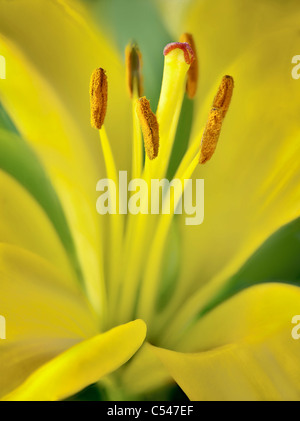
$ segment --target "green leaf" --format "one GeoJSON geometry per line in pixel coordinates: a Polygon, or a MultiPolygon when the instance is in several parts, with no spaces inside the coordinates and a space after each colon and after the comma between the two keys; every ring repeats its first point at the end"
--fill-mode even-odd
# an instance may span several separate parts
{"type": "Polygon", "coordinates": [[[17,130],[12,121],[8,115],[0,102],[0,129],[2,129],[7,130],[16,134],[19,134],[17,130]]]}

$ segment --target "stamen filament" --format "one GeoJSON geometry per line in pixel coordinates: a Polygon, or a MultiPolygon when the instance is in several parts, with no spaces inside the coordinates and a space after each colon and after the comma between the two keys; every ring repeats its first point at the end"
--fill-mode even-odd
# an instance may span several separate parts
{"type": "MultiPolygon", "coordinates": [[[[129,214],[126,228],[126,232],[124,244],[124,248],[122,269],[123,273],[122,284],[119,295],[122,299],[115,313],[115,323],[122,323],[126,320],[131,320],[133,316],[133,311],[139,286],[140,276],[143,264],[147,255],[147,251],[150,245],[152,236],[155,230],[157,215],[147,215],[141,214],[135,215],[129,214]]],[[[146,153],[145,160],[145,164],[141,179],[145,180],[148,186],[152,177],[152,167],[153,161],[150,161],[146,153]]],[[[148,203],[150,203],[150,198],[151,192],[148,187],[148,203]]]]}
{"type": "MultiPolygon", "coordinates": [[[[133,316],[133,312],[137,295],[139,284],[141,269],[142,268],[148,246],[148,240],[146,243],[145,239],[150,240],[152,236],[153,228],[149,215],[141,214],[136,215],[129,215],[128,228],[126,234],[124,258],[122,266],[124,270],[122,280],[122,289],[119,295],[122,299],[119,303],[115,319],[116,323],[121,323],[127,320],[131,320],[133,316]]],[[[151,215],[152,221],[157,219],[155,215],[151,215]]]]}
{"type": "MultiPolygon", "coordinates": [[[[116,298],[120,279],[119,274],[119,265],[116,263],[120,261],[121,257],[123,239],[124,221],[124,216],[118,213],[115,215],[110,215],[110,219],[111,223],[110,227],[111,231],[110,239],[109,266],[109,283],[108,281],[109,289],[109,308],[112,312],[113,306],[113,302],[116,298]]],[[[108,138],[105,129],[104,124],[99,132],[106,169],[107,177],[115,182],[117,197],[110,197],[112,205],[117,209],[119,208],[118,192],[119,190],[119,182],[115,162],[108,138]]]]}
{"type": "Polygon", "coordinates": [[[137,87],[135,87],[133,91],[132,105],[133,127],[133,136],[132,159],[132,178],[137,178],[141,177],[143,165],[143,148],[141,132],[139,121],[136,111],[136,102],[138,99],[137,87]]]}
{"type": "MultiPolygon", "coordinates": [[[[141,317],[148,323],[153,315],[153,311],[155,304],[155,300],[159,283],[163,257],[164,256],[163,252],[166,244],[167,238],[174,214],[174,212],[183,194],[183,188],[179,194],[176,189],[176,196],[172,190],[171,202],[173,202],[172,211],[168,214],[164,214],[160,215],[156,228],[155,235],[151,245],[150,251],[148,254],[146,266],[143,279],[142,279],[140,296],[138,304],[138,309],[137,314],[141,317]]],[[[174,178],[179,179],[183,183],[184,179],[190,178],[198,164],[198,155],[197,153],[184,172],[180,166],[174,178]]]]}
{"type": "MultiPolygon", "coordinates": [[[[213,107],[210,111],[209,118],[203,134],[200,149],[200,163],[205,163],[213,155],[220,133],[223,120],[228,110],[232,95],[234,83],[231,76],[224,76],[218,90],[213,102],[213,107]]],[[[168,335],[164,339],[166,344],[174,346],[177,344],[171,341],[179,337],[179,329],[187,324],[188,320],[192,320],[196,313],[207,300],[202,298],[212,296],[219,287],[218,281],[212,283],[200,291],[195,295],[196,299],[191,299],[188,303],[176,317],[176,321],[170,319],[176,309],[181,298],[179,290],[178,295],[174,295],[172,301],[169,303],[168,310],[159,316],[159,323],[161,330],[168,322],[168,335]]],[[[199,141],[195,139],[184,157],[178,170],[186,165],[184,162],[187,156],[194,151],[199,141]]]]}
{"type": "MultiPolygon", "coordinates": [[[[164,139],[161,133],[161,126],[159,126],[160,134],[160,146],[159,153],[156,159],[152,161],[146,156],[143,178],[147,183],[149,187],[150,178],[162,178],[166,173],[174,139],[183,99],[185,92],[185,87],[186,73],[192,60],[192,51],[189,45],[180,46],[183,48],[172,48],[165,58],[165,64],[162,88],[158,109],[158,113],[160,113],[160,121],[164,129],[164,139]],[[189,63],[186,62],[186,57],[188,53],[189,63]],[[164,145],[162,154],[162,143],[164,145]]],[[[129,215],[128,229],[126,236],[124,259],[124,273],[122,295],[123,299],[120,305],[117,322],[128,320],[133,317],[132,311],[139,286],[139,278],[141,273],[142,263],[147,255],[152,236],[155,231],[157,217],[153,214],[150,219],[140,214],[135,216],[129,215]]],[[[147,193],[150,194],[150,188],[147,193]]]]}
{"type": "MultiPolygon", "coordinates": [[[[187,174],[192,174],[194,170],[197,166],[198,160],[198,154],[199,146],[203,132],[203,128],[199,135],[194,138],[191,144],[183,157],[174,177],[175,178],[183,180],[187,178],[187,174]]],[[[166,311],[159,315],[159,327],[163,326],[165,323],[169,323],[169,317],[172,312],[166,311]]],[[[168,230],[161,229],[159,226],[155,226],[156,236],[160,231],[161,235],[161,240],[166,244],[167,240],[168,230]],[[162,239],[163,232],[165,234],[165,238],[163,241],[162,239]]],[[[151,271],[150,263],[153,258],[155,258],[158,263],[158,267],[163,262],[159,263],[159,257],[157,252],[157,256],[149,258],[149,270],[151,271]]],[[[171,307],[173,312],[176,310],[172,307],[172,301],[168,306],[168,311],[171,307]]],[[[149,274],[144,277],[143,283],[146,283],[146,276],[150,280],[150,274],[149,274]]],[[[155,245],[151,245],[151,249],[155,250],[159,246],[155,245]]],[[[155,335],[156,330],[154,327],[152,331],[155,335]]],[[[157,279],[159,282],[159,274],[157,271],[157,279]]],[[[172,220],[169,220],[169,230],[172,220]]],[[[160,256],[163,258],[163,255],[160,256]]]]}

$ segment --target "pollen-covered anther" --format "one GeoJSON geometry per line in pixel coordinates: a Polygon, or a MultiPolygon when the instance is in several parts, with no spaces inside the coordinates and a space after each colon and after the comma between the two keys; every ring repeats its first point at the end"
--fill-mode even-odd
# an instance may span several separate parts
{"type": "Polygon", "coordinates": [[[230,103],[232,95],[234,84],[233,78],[227,75],[223,77],[213,102],[213,105],[210,111],[207,123],[203,134],[200,148],[200,152],[199,163],[203,164],[209,160],[212,156],[216,148],[220,134],[223,121],[228,110],[230,103]]]}
{"type": "Polygon", "coordinates": [[[145,150],[149,159],[152,160],[157,157],[158,153],[159,145],[159,126],[155,114],[151,111],[150,104],[146,97],[142,97],[137,100],[136,110],[142,130],[144,141],[145,150]]]}
{"type": "Polygon", "coordinates": [[[190,66],[189,71],[188,69],[187,77],[186,92],[189,98],[192,99],[195,95],[197,90],[198,76],[199,71],[198,68],[198,61],[197,57],[196,46],[192,35],[188,33],[183,33],[180,38],[180,42],[183,43],[188,43],[192,49],[194,55],[194,59],[190,66]]]}
{"type": "Polygon", "coordinates": [[[203,135],[200,148],[200,152],[199,163],[202,164],[206,163],[211,158],[215,151],[221,130],[223,118],[223,114],[222,109],[218,108],[211,108],[208,119],[203,135]]]}
{"type": "Polygon", "coordinates": [[[125,53],[126,76],[126,80],[128,91],[131,98],[133,96],[133,92],[136,87],[137,93],[139,97],[143,95],[143,87],[142,64],[142,55],[136,43],[132,43],[126,46],[125,53]]]}
{"type": "Polygon", "coordinates": [[[186,64],[190,65],[193,63],[194,59],[194,53],[189,43],[185,42],[174,42],[166,45],[166,47],[164,49],[164,55],[166,56],[171,52],[177,49],[181,49],[183,51],[186,64]]]}
{"type": "Polygon", "coordinates": [[[107,77],[103,68],[97,68],[92,74],[90,84],[90,95],[91,117],[91,126],[97,129],[101,129],[104,122],[105,117],[107,108],[107,92],[108,90],[107,77]]]}
{"type": "Polygon", "coordinates": [[[223,111],[223,116],[224,118],[226,114],[229,107],[233,91],[234,83],[233,78],[227,75],[222,78],[222,79],[221,83],[219,87],[213,103],[213,107],[217,108],[221,108],[223,111]]]}

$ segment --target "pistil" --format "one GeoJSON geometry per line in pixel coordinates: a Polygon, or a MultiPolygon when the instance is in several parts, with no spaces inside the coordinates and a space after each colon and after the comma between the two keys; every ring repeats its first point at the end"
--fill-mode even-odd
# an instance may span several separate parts
{"type": "Polygon", "coordinates": [[[167,170],[175,136],[186,86],[186,75],[194,59],[193,51],[188,43],[182,43],[176,42],[167,45],[164,50],[165,57],[163,78],[160,97],[156,115],[160,129],[160,150],[158,158],[152,165],[152,176],[159,177],[164,176],[167,170]]]}

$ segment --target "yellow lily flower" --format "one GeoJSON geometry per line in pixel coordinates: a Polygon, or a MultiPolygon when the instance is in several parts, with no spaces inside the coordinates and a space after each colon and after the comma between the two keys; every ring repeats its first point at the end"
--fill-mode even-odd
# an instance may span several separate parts
{"type": "MultiPolygon", "coordinates": [[[[67,398],[96,382],[106,389],[109,398],[142,398],[151,392],[176,383],[193,400],[235,399],[266,400],[300,399],[299,342],[291,337],[292,317],[300,312],[299,265],[299,163],[296,157],[300,150],[297,108],[299,104],[298,83],[290,77],[291,58],[297,53],[299,12],[292,0],[285,6],[264,1],[260,7],[261,19],[253,29],[251,1],[245,2],[247,14],[237,0],[210,2],[191,2],[182,25],[174,35],[177,40],[184,31],[193,32],[200,65],[198,91],[194,99],[184,99],[188,79],[191,87],[191,68],[196,50],[191,48],[192,41],[169,45],[166,49],[160,100],[155,115],[151,101],[141,96],[136,67],[129,77],[132,99],[126,94],[124,63],[108,37],[95,24],[85,6],[73,1],[1,2],[0,9],[0,52],[6,60],[6,80],[0,80],[1,202],[0,237],[0,314],[6,317],[7,338],[0,341],[1,374],[0,397],[5,400],[54,400],[67,398]],[[158,215],[99,215],[96,210],[97,180],[107,177],[118,187],[118,170],[127,170],[150,185],[151,180],[168,174],[176,132],[183,137],[180,115],[191,106],[195,102],[193,127],[188,147],[181,155],[174,177],[181,180],[193,177],[205,180],[205,220],[200,226],[186,226],[184,217],[173,218],[174,212],[158,215]],[[91,87],[93,129],[89,127],[88,82],[94,69],[91,87]],[[223,75],[233,75],[236,85],[229,111],[233,78],[223,75]],[[241,21],[249,25],[249,31],[241,31],[241,21]],[[142,132],[147,155],[143,161],[142,132]],[[106,112],[106,74],[108,85],[108,100],[106,112]],[[235,42],[242,32],[242,42],[235,42]]],[[[170,196],[175,205],[180,201],[182,190],[170,196]]],[[[168,23],[178,19],[171,5],[168,23]]],[[[110,203],[117,208],[120,204],[117,198],[110,203]]],[[[140,195],[141,205],[149,197],[140,195]]],[[[195,95],[195,82],[189,96],[195,95]]]]}

